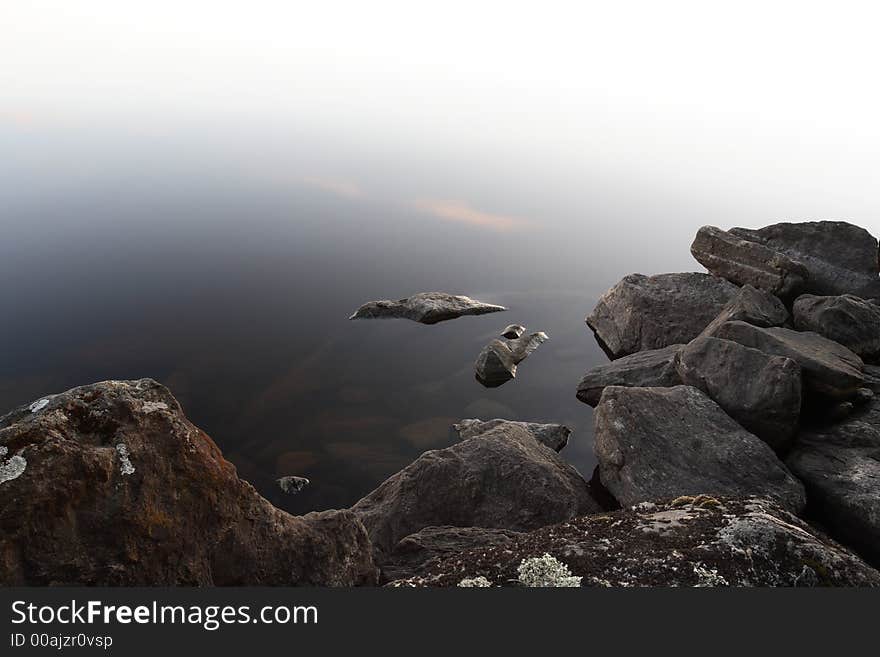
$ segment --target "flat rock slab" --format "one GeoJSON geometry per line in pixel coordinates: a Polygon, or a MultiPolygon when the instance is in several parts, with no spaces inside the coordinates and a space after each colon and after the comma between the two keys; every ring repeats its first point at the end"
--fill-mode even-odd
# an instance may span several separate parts
{"type": "Polygon", "coordinates": [[[676,365],[679,377],[682,383],[702,390],[728,414],[747,430],[760,438],[778,452],[788,447],[797,429],[801,408],[802,379],[800,366],[790,358],[770,355],[734,342],[711,337],[700,337],[688,344],[682,351],[676,365]]]}
{"type": "Polygon", "coordinates": [[[811,511],[835,537],[857,549],[876,565],[880,564],[880,400],[876,399],[839,424],[805,431],[800,434],[786,461],[793,473],[805,483],[809,498],[811,511]]]}
{"type": "Polygon", "coordinates": [[[577,399],[594,407],[598,404],[604,389],[609,386],[644,387],[671,387],[682,383],[676,367],[676,362],[684,345],[675,344],[661,349],[644,351],[620,358],[594,368],[587,372],[581,380],[577,389],[577,399]]]}
{"type": "Polygon", "coordinates": [[[755,230],[735,227],[729,231],[734,236],[760,244],[775,250],[781,255],[805,265],[808,275],[801,292],[822,295],[854,294],[866,298],[880,296],[880,287],[877,239],[864,229],[845,222],[820,221],[796,223],[780,223],[755,230]]]}
{"type": "Polygon", "coordinates": [[[572,431],[566,425],[551,423],[538,423],[514,421],[503,419],[494,419],[486,421],[478,419],[464,419],[453,425],[453,429],[458,435],[460,440],[464,440],[482,435],[500,426],[516,426],[528,432],[533,438],[556,452],[560,452],[567,444],[572,431]]]}
{"type": "Polygon", "coordinates": [[[789,297],[801,290],[809,276],[809,272],[804,264],[787,256],[776,249],[751,239],[746,239],[734,233],[725,231],[713,226],[705,226],[700,228],[691,247],[691,253],[708,271],[739,285],[749,285],[782,297],[789,297]]]}
{"type": "Polygon", "coordinates": [[[839,400],[845,400],[855,395],[857,390],[864,386],[863,363],[860,357],[847,348],[816,333],[804,332],[778,327],[762,328],[738,321],[724,323],[715,333],[716,337],[736,342],[772,355],[783,356],[794,360],[802,368],[804,385],[815,393],[839,400]]]}
{"type": "Polygon", "coordinates": [[[510,544],[523,533],[507,530],[477,527],[460,527],[442,526],[425,528],[402,539],[394,548],[390,555],[388,563],[383,566],[382,573],[384,580],[396,580],[411,577],[425,570],[430,563],[467,550],[479,548],[500,547],[510,544]]]}
{"type": "Polygon", "coordinates": [[[612,360],[645,350],[659,349],[676,344],[685,344],[700,334],[705,328],[737,294],[739,288],[722,278],[703,273],[671,273],[652,276],[632,274],[624,278],[601,297],[593,311],[586,319],[587,325],[592,329],[599,344],[612,360]]]}
{"type": "Polygon", "coordinates": [[[407,298],[396,300],[382,300],[369,302],[361,306],[349,319],[403,318],[429,325],[467,315],[480,315],[508,310],[503,306],[485,303],[467,297],[438,292],[416,294],[407,298]]]}
{"type": "Polygon", "coordinates": [[[793,307],[794,325],[798,330],[815,332],[848,348],[865,360],[876,360],[880,354],[880,306],[868,301],[852,295],[826,296],[802,295],[795,302],[793,307]]]}
{"type": "Polygon", "coordinates": [[[775,499],[786,508],[796,513],[803,509],[805,502],[804,489],[766,443],[744,429],[703,392],[689,385],[669,388],[639,388],[607,387],[594,413],[595,453],[598,459],[601,482],[623,506],[649,501],[669,499],[682,495],[708,494],[737,496],[756,495],[775,499]]]}
{"type": "Polygon", "coordinates": [[[493,586],[518,586],[519,566],[525,560],[548,554],[567,568],[572,576],[581,579],[581,586],[620,587],[646,586],[729,587],[808,587],[813,586],[880,587],[880,573],[844,547],[770,501],[757,498],[733,499],[706,495],[682,498],[671,503],[645,503],[632,508],[589,516],[515,536],[497,544],[483,544],[424,562],[417,567],[417,575],[392,583],[396,586],[455,587],[463,580],[484,577],[493,586]]]}
{"type": "Polygon", "coordinates": [[[277,509],[242,480],[211,439],[186,419],[178,402],[165,387],[149,379],[134,381],[107,381],[42,398],[0,418],[0,459],[26,465],[13,477],[0,480],[0,585],[193,586],[230,585],[338,586],[367,585],[378,581],[365,528],[351,511],[328,511],[296,517],[277,509]]]}
{"type": "Polygon", "coordinates": [[[790,314],[781,300],[775,295],[747,284],[742,286],[737,294],[722,310],[719,314],[704,330],[701,335],[706,336],[713,336],[715,332],[720,326],[729,321],[742,321],[760,327],[784,326],[789,322],[790,314]]]}
{"type": "Polygon", "coordinates": [[[523,428],[510,424],[505,424],[447,448],[426,452],[410,465],[392,476],[352,507],[369,532],[378,564],[384,564],[390,551],[403,537],[430,526],[449,525],[463,527],[476,526],[524,531],[600,510],[598,504],[590,497],[587,484],[578,472],[523,428]]]}
{"type": "Polygon", "coordinates": [[[496,339],[489,343],[480,353],[475,363],[475,378],[485,387],[492,388],[500,386],[516,377],[517,367],[522,361],[549,338],[546,333],[539,332],[510,340],[496,339]]]}

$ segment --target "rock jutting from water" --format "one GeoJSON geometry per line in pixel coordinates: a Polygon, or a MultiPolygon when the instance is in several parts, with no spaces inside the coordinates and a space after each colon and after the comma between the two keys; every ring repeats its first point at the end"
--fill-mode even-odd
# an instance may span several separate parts
{"type": "Polygon", "coordinates": [[[482,302],[468,297],[439,292],[418,293],[404,299],[371,301],[363,305],[349,317],[350,320],[359,319],[373,319],[400,318],[430,325],[468,315],[480,315],[497,312],[506,311],[506,307],[482,302]]]}
{"type": "Polygon", "coordinates": [[[524,422],[499,419],[484,421],[477,419],[464,419],[453,425],[453,429],[458,434],[460,441],[475,437],[501,426],[511,425],[524,429],[538,441],[556,452],[560,452],[567,444],[572,431],[566,426],[561,424],[524,422]]]}
{"type": "Polygon", "coordinates": [[[276,482],[281,490],[286,494],[293,495],[300,492],[311,483],[308,478],[297,476],[286,476],[279,478],[276,482]]]}
{"type": "Polygon", "coordinates": [[[489,389],[500,386],[516,377],[517,367],[520,363],[549,338],[545,332],[538,332],[511,340],[494,339],[481,351],[475,363],[475,376],[478,382],[489,389]]]}
{"type": "Polygon", "coordinates": [[[525,331],[526,327],[516,324],[509,325],[502,331],[501,336],[508,339],[515,339],[521,337],[525,331]]]}

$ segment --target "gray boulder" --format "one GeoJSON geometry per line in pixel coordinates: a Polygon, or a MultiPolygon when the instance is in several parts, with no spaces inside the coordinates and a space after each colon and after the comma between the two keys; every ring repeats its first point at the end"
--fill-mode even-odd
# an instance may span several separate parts
{"type": "Polygon", "coordinates": [[[547,554],[567,567],[572,577],[579,578],[581,586],[618,587],[673,587],[810,587],[815,586],[880,587],[880,573],[857,556],[815,528],[770,501],[757,498],[736,499],[699,495],[662,503],[648,503],[595,516],[588,516],[516,536],[495,544],[483,544],[423,562],[409,578],[392,584],[396,586],[455,587],[463,580],[484,576],[492,586],[517,586],[522,561],[547,554]]]}
{"type": "Polygon", "coordinates": [[[875,399],[862,407],[841,423],[803,431],[798,437],[786,461],[793,473],[804,482],[809,496],[811,513],[838,539],[850,545],[876,564],[880,564],[880,400],[875,399]]]}
{"type": "Polygon", "coordinates": [[[276,482],[281,490],[285,493],[291,495],[297,494],[310,484],[310,482],[308,478],[297,476],[287,476],[278,478],[276,482]]]}
{"type": "Polygon", "coordinates": [[[452,426],[461,441],[478,436],[501,426],[516,426],[528,432],[533,438],[556,452],[560,452],[567,444],[572,431],[566,425],[551,423],[541,423],[523,422],[500,419],[494,419],[486,421],[478,419],[464,419],[452,426]]]}
{"type": "Polygon", "coordinates": [[[379,564],[384,563],[387,555],[400,539],[429,526],[449,525],[463,527],[476,526],[524,531],[601,510],[589,494],[587,484],[578,472],[523,428],[512,424],[504,424],[444,449],[425,452],[414,462],[388,479],[351,508],[367,528],[379,564]]]}
{"type": "Polygon", "coordinates": [[[598,404],[603,390],[608,386],[645,387],[669,387],[680,384],[681,380],[676,367],[676,361],[684,345],[676,344],[660,349],[639,352],[596,367],[586,373],[578,385],[577,398],[581,401],[594,407],[598,404]]]}
{"type": "Polygon", "coordinates": [[[483,385],[490,388],[497,387],[516,377],[517,365],[549,338],[546,333],[539,332],[511,340],[494,339],[480,353],[475,363],[475,377],[483,385]]]}
{"type": "Polygon", "coordinates": [[[726,305],[715,319],[702,332],[702,336],[713,336],[716,330],[727,321],[743,321],[756,326],[764,327],[783,326],[787,324],[790,318],[789,313],[782,301],[777,296],[747,284],[740,288],[736,296],[726,305]]]}
{"type": "Polygon", "coordinates": [[[682,383],[702,390],[745,429],[759,437],[776,451],[782,451],[788,446],[797,428],[801,407],[801,367],[794,361],[785,357],[768,355],[761,351],[727,340],[710,337],[702,337],[694,340],[681,351],[677,364],[677,371],[682,383]]]}
{"type": "Polygon", "coordinates": [[[799,262],[805,266],[809,273],[801,292],[823,295],[855,294],[864,298],[880,296],[879,286],[878,241],[865,230],[845,222],[827,221],[796,223],[780,223],[756,230],[735,227],[729,231],[734,236],[760,244],[775,250],[783,256],[799,262]]]}
{"type": "Polygon", "coordinates": [[[634,274],[625,277],[601,297],[586,322],[593,332],[599,344],[612,360],[644,350],[659,349],[672,345],[686,343],[701,333],[737,293],[738,288],[724,279],[707,274],[695,273],[672,273],[653,276],[634,274]]]}
{"type": "Polygon", "coordinates": [[[700,228],[691,247],[691,254],[712,273],[739,285],[750,285],[778,296],[790,297],[802,288],[809,275],[806,267],[800,262],[787,256],[775,249],[755,241],[741,237],[713,226],[705,226],[700,228]]]}
{"type": "Polygon", "coordinates": [[[739,496],[757,495],[775,499],[786,508],[796,513],[801,511],[805,503],[803,486],[791,474],[766,443],[744,429],[703,392],[691,386],[678,386],[670,388],[639,388],[607,387],[594,414],[595,452],[599,465],[601,482],[623,506],[649,501],[669,499],[682,495],[709,494],[739,496]]]}
{"type": "Polygon", "coordinates": [[[863,363],[857,355],[845,347],[815,333],[801,332],[779,327],[762,328],[738,321],[724,323],[715,333],[715,337],[733,341],[769,354],[791,358],[802,368],[804,385],[815,393],[839,400],[845,400],[854,395],[858,389],[864,386],[863,363]]]}
{"type": "Polygon", "coordinates": [[[416,294],[412,296],[394,301],[390,300],[371,301],[361,306],[349,319],[402,318],[425,324],[433,324],[467,315],[479,315],[508,310],[503,306],[485,303],[467,297],[438,292],[416,294]]]}
{"type": "Polygon", "coordinates": [[[803,295],[796,300],[793,307],[794,323],[797,330],[814,332],[843,345],[864,359],[875,360],[880,356],[880,306],[852,295],[830,296],[803,295]]]}

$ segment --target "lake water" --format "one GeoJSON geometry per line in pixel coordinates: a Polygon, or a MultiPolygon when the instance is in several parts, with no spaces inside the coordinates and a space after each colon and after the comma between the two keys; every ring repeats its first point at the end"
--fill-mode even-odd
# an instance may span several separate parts
{"type": "Polygon", "coordinates": [[[541,156],[491,143],[395,139],[392,146],[380,137],[330,134],[295,124],[242,127],[150,124],[149,128],[88,123],[3,127],[6,161],[0,166],[3,240],[0,244],[0,338],[4,347],[0,372],[0,407],[4,411],[47,394],[98,380],[153,377],[171,388],[193,422],[206,430],[245,477],[278,506],[297,512],[350,505],[424,451],[451,445],[450,425],[460,418],[506,418],[567,424],[574,432],[563,456],[589,477],[593,467],[591,409],[574,398],[579,376],[605,359],[583,321],[599,294],[625,274],[699,269],[687,252],[693,234],[702,223],[761,225],[735,205],[707,206],[704,200],[604,172],[601,160],[573,171],[545,153],[541,156]],[[461,294],[510,307],[510,311],[427,326],[401,320],[347,321],[348,315],[364,301],[435,290],[461,294]],[[521,364],[516,380],[488,390],[474,380],[473,363],[481,348],[511,322],[548,333],[551,339],[521,364]],[[284,474],[309,477],[312,485],[297,496],[283,496],[273,481],[284,474]]]}

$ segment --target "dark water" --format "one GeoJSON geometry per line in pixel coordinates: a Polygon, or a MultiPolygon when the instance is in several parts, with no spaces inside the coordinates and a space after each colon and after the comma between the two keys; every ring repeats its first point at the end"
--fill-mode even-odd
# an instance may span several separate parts
{"type": "Polygon", "coordinates": [[[283,149],[276,138],[221,141],[208,134],[115,135],[93,128],[47,135],[3,133],[14,159],[0,169],[3,237],[0,246],[0,366],[0,407],[3,411],[47,394],[97,380],[152,377],[169,386],[193,421],[208,432],[245,477],[274,502],[294,512],[347,506],[426,450],[451,445],[450,423],[468,417],[564,422],[575,431],[564,456],[588,477],[593,467],[590,408],[574,399],[581,373],[604,358],[582,320],[602,291],[627,272],[693,267],[686,256],[689,229],[673,236],[665,229],[633,238],[644,227],[629,220],[632,199],[620,198],[617,210],[590,177],[564,191],[537,182],[547,163],[536,163],[528,186],[500,163],[496,172],[439,150],[433,158],[348,144],[332,145],[288,134],[283,149]],[[350,322],[345,318],[364,301],[435,290],[459,293],[508,306],[511,311],[427,326],[401,320],[350,322]],[[547,332],[551,339],[520,366],[518,378],[498,389],[485,389],[473,379],[473,362],[482,346],[510,322],[547,332]],[[514,226],[430,216],[402,199],[420,198],[433,168],[443,187],[476,206],[527,220],[514,226]],[[316,182],[306,176],[312,162],[333,163],[391,193],[373,195],[316,182]],[[282,496],[273,481],[282,475],[307,476],[313,484],[297,497],[282,496]],[[680,242],[677,251],[663,248],[673,238],[680,242]]]}

